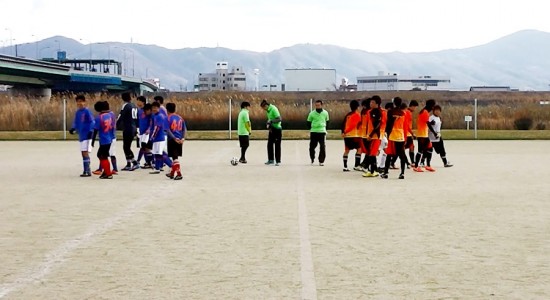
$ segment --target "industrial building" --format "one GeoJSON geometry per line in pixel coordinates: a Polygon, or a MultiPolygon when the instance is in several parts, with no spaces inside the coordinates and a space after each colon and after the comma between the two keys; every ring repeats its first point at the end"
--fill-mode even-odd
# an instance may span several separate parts
{"type": "Polygon", "coordinates": [[[285,69],[284,73],[285,81],[283,91],[333,91],[337,89],[336,80],[336,69],[307,68],[309,69],[302,68],[304,69],[285,69]]]}
{"type": "Polygon", "coordinates": [[[367,76],[357,77],[357,91],[395,91],[418,90],[450,90],[450,77],[444,76],[406,76],[395,73],[385,74],[383,72],[379,72],[378,76],[367,76]]]}
{"type": "Polygon", "coordinates": [[[217,62],[216,67],[216,73],[199,73],[198,80],[198,91],[230,91],[234,90],[241,91],[246,91],[246,75],[241,67],[232,67],[229,73],[228,62],[217,62]]]}

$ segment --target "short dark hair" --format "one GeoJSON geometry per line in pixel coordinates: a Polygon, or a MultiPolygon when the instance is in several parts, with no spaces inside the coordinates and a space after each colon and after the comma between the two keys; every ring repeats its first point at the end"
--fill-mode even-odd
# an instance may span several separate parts
{"type": "Polygon", "coordinates": [[[103,101],[103,110],[110,110],[110,106],[108,101],[103,101]]]}
{"type": "Polygon", "coordinates": [[[352,100],[349,105],[351,110],[353,111],[357,109],[359,106],[359,102],[356,100],[352,100]]]}
{"type": "Polygon", "coordinates": [[[435,100],[434,99],[430,99],[426,101],[426,107],[429,108],[433,108],[436,104],[435,100]]]}
{"type": "Polygon", "coordinates": [[[394,108],[394,104],[391,102],[387,102],[389,103],[386,103],[384,108],[387,110],[393,109],[394,108]]]}
{"type": "Polygon", "coordinates": [[[144,103],[145,103],[147,102],[146,97],[142,96],[138,96],[137,99],[137,101],[144,103]]]}
{"type": "Polygon", "coordinates": [[[401,103],[400,107],[398,107],[402,110],[407,108],[408,107],[406,103],[401,103]]]}
{"type": "Polygon", "coordinates": [[[266,99],[263,99],[260,105],[262,107],[269,105],[269,104],[266,99]]]}
{"type": "Polygon", "coordinates": [[[164,98],[162,96],[158,95],[154,97],[154,101],[158,102],[159,104],[163,104],[164,100],[164,98]]]}
{"type": "Polygon", "coordinates": [[[370,98],[371,101],[375,101],[375,102],[379,107],[381,103],[381,101],[380,97],[375,98],[374,97],[370,98]]]}
{"type": "Polygon", "coordinates": [[[176,104],[171,102],[169,104],[168,102],[166,106],[167,112],[172,113],[174,113],[176,110],[176,104]]]}
{"type": "Polygon", "coordinates": [[[98,112],[104,111],[103,110],[103,102],[101,101],[97,101],[94,105],[94,110],[98,112]]]}
{"type": "Polygon", "coordinates": [[[419,105],[417,101],[415,100],[411,100],[409,104],[409,107],[418,107],[419,105]]]}
{"type": "Polygon", "coordinates": [[[82,94],[80,94],[75,97],[75,101],[80,101],[78,100],[86,101],[85,96],[82,94]]]}
{"type": "Polygon", "coordinates": [[[403,100],[399,97],[394,97],[392,101],[394,103],[395,107],[400,107],[403,102],[403,100]]]}
{"type": "Polygon", "coordinates": [[[371,98],[365,98],[363,101],[362,99],[361,106],[368,107],[370,106],[370,101],[373,99],[371,98]]]}
{"type": "Polygon", "coordinates": [[[128,102],[131,101],[131,94],[129,92],[126,92],[122,93],[121,97],[124,102],[128,102]]]}
{"type": "Polygon", "coordinates": [[[152,104],[152,107],[156,107],[160,108],[160,103],[158,101],[154,101],[152,104]]]}
{"type": "Polygon", "coordinates": [[[249,102],[245,101],[243,101],[240,106],[241,108],[242,109],[248,107],[250,107],[251,106],[249,102]]]}
{"type": "Polygon", "coordinates": [[[146,103],[143,108],[144,111],[149,110],[153,109],[152,108],[152,104],[148,103],[146,103]]]}
{"type": "Polygon", "coordinates": [[[321,100],[316,100],[315,103],[320,103],[322,106],[323,102],[322,100],[321,100]]]}
{"type": "Polygon", "coordinates": [[[440,110],[441,112],[442,109],[440,105],[435,105],[433,108],[433,110],[440,110]]]}
{"type": "Polygon", "coordinates": [[[371,97],[371,99],[377,101],[375,100],[379,100],[380,102],[378,103],[381,103],[381,100],[382,100],[380,96],[379,95],[375,95],[371,97]]]}

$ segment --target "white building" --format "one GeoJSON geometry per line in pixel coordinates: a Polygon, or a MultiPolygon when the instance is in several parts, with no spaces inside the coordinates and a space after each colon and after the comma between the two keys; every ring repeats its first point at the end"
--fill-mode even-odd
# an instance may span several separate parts
{"type": "Polygon", "coordinates": [[[303,68],[301,69],[285,69],[284,74],[285,80],[284,91],[332,91],[336,90],[336,69],[315,69],[311,68],[307,69],[303,68]]]}
{"type": "Polygon", "coordinates": [[[228,72],[228,62],[218,62],[216,65],[216,69],[215,73],[199,73],[198,79],[199,83],[198,87],[199,91],[216,91],[237,90],[242,91],[246,90],[246,75],[241,67],[232,67],[231,72],[228,72]]]}
{"type": "Polygon", "coordinates": [[[450,90],[450,77],[446,76],[405,76],[394,73],[392,74],[385,74],[380,71],[378,76],[367,76],[357,77],[357,91],[390,91],[394,90],[396,91],[419,90],[450,90]]]}

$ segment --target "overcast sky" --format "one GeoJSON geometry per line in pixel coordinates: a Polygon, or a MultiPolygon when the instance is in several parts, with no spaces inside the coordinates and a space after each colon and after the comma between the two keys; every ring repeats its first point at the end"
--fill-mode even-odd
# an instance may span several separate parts
{"type": "Polygon", "coordinates": [[[336,0],[332,1],[312,0],[150,0],[96,0],[92,1],[72,0],[0,0],[0,46],[10,46],[10,38],[13,43],[31,42],[58,35],[80,40],[83,44],[115,41],[157,45],[173,49],[192,47],[225,47],[238,50],[269,51],[301,43],[328,44],[374,52],[424,52],[455,48],[465,48],[480,45],[520,30],[533,29],[550,32],[550,1],[542,0],[416,0],[336,0]]]}

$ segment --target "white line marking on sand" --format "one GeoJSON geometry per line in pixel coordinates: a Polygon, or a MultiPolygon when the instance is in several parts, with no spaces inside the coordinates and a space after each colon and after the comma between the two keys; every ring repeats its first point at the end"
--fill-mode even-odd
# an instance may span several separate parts
{"type": "MultiPolygon", "coordinates": [[[[160,198],[156,194],[155,197],[150,196],[137,201],[133,203],[120,213],[98,224],[93,225],[83,234],[67,241],[46,255],[42,263],[36,267],[28,270],[24,272],[13,282],[0,285],[0,299],[13,292],[23,288],[28,285],[41,280],[47,276],[55,268],[64,264],[70,254],[76,249],[81,248],[92,241],[96,237],[105,233],[114,227],[120,224],[131,217],[137,212],[160,198]]],[[[167,185],[167,187],[176,187],[173,185],[167,185]]],[[[173,188],[167,188],[169,191],[173,188]]]]}
{"type": "MultiPolygon", "coordinates": [[[[310,236],[307,210],[302,169],[297,166],[297,182],[298,204],[299,229],[300,239],[300,253],[301,275],[302,288],[301,293],[301,299],[308,300],[317,300],[317,291],[313,263],[311,248],[310,236]]],[[[299,165],[304,164],[300,154],[303,149],[299,149],[298,142],[295,142],[296,148],[296,156],[297,164],[299,165]]]]}

